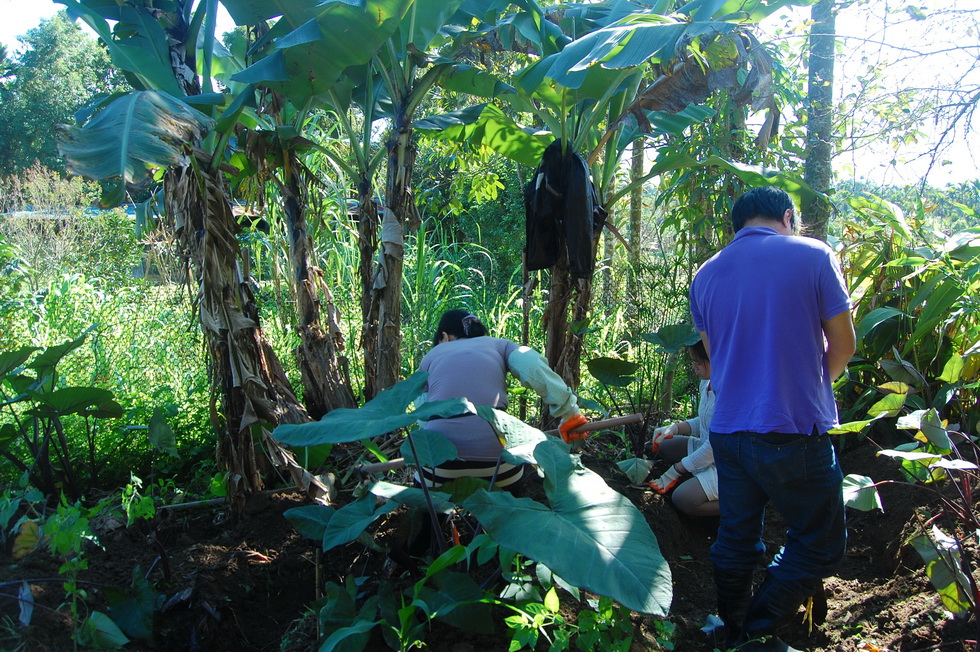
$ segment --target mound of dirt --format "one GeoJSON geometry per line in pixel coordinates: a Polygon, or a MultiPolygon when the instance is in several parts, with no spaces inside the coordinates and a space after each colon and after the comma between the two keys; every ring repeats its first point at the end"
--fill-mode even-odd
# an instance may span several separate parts
{"type": "MultiPolygon", "coordinates": [[[[127,528],[105,524],[99,544],[86,548],[87,569],[79,576],[87,595],[79,612],[106,611],[105,596],[110,587],[130,587],[136,566],[161,596],[161,609],[154,615],[152,640],[129,643],[128,650],[299,651],[317,649],[315,623],[307,615],[319,587],[350,574],[382,582],[394,572],[386,556],[357,542],[318,555],[316,543],[301,537],[282,515],[285,510],[308,503],[300,493],[286,491],[256,495],[249,501],[242,518],[234,519],[224,504],[161,511],[155,519],[127,528]]],[[[809,628],[802,621],[783,636],[792,645],[808,650],[917,652],[926,650],[961,651],[975,649],[977,623],[945,618],[939,599],[923,572],[921,560],[905,541],[918,526],[917,508],[930,507],[926,493],[898,483],[880,488],[886,512],[848,512],[849,551],[839,573],[825,582],[829,609],[825,625],[809,628]]],[[[674,574],[674,597],[671,614],[673,650],[712,651],[712,641],[700,630],[716,607],[708,551],[715,536],[718,521],[683,518],[660,495],[633,487],[611,462],[587,454],[583,460],[612,486],[630,498],[645,515],[674,574]]],[[[57,561],[40,548],[18,562],[5,558],[0,576],[7,599],[0,600],[0,614],[7,625],[0,633],[0,643],[5,649],[70,650],[72,625],[57,561]],[[25,581],[36,604],[29,627],[17,625],[20,610],[15,596],[25,581]]],[[[500,612],[493,635],[476,635],[435,625],[427,643],[433,650],[506,650],[509,637],[500,612]]],[[[895,462],[874,456],[875,447],[866,443],[850,447],[840,456],[846,473],[860,473],[878,480],[899,478],[895,462]]],[[[664,637],[664,627],[651,617],[636,615],[633,650],[653,650],[664,637]]],[[[765,541],[771,554],[781,545],[784,528],[777,514],[768,514],[765,541]]],[[[399,526],[394,518],[381,525],[383,539],[399,526]]],[[[384,649],[380,636],[369,649],[384,649]]]]}

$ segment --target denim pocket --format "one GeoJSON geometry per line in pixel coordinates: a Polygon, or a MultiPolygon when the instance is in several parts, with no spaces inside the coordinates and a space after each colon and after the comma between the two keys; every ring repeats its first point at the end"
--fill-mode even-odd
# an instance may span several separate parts
{"type": "Polygon", "coordinates": [[[815,460],[808,460],[809,436],[797,434],[786,434],[768,433],[763,435],[752,435],[752,454],[756,472],[756,477],[761,483],[773,486],[787,487],[808,481],[808,464],[815,460]]]}

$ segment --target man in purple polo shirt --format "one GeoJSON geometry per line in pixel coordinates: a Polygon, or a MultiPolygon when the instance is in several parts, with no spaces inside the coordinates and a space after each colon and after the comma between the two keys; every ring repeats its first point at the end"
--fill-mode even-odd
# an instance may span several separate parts
{"type": "Polygon", "coordinates": [[[794,616],[822,578],[832,575],[843,558],[846,540],[841,471],[827,431],[837,425],[837,412],[831,382],[843,373],[856,345],[849,296],[834,252],[822,241],[798,236],[794,206],[788,194],[773,186],[749,190],[732,206],[734,240],[699,269],[693,281],[690,296],[693,318],[712,360],[712,380],[717,396],[710,437],[718,471],[721,518],[717,540],[711,548],[720,616],[726,625],[728,643],[742,650],[794,650],[773,634],[794,616]],[[762,538],[764,509],[770,501],[788,524],[786,544],[775,556],[764,580],[753,596],[752,575],[765,556],[762,538]]]}

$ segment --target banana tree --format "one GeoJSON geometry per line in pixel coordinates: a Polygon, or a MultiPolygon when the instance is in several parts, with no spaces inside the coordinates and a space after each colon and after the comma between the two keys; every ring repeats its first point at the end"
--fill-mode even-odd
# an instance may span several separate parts
{"type": "Polygon", "coordinates": [[[246,88],[237,96],[204,92],[211,88],[216,0],[200,3],[195,11],[192,1],[176,0],[167,11],[152,7],[150,2],[121,6],[96,0],[61,0],[72,17],[84,20],[106,45],[115,64],[124,71],[136,91],[106,99],[82,128],[66,127],[61,149],[73,171],[94,178],[116,180],[114,201],[121,201],[126,185],[145,176],[147,169],[164,167],[164,203],[183,252],[192,265],[198,285],[196,304],[211,363],[215,401],[220,395],[222,406],[212,408],[218,440],[218,461],[227,469],[231,493],[240,508],[246,495],[259,489],[264,484],[253,442],[264,440],[273,462],[286,468],[298,484],[322,496],[327,489],[294,461],[291,454],[268,436],[269,424],[308,421],[305,407],[298,401],[279,362],[260,327],[256,305],[240,262],[241,253],[236,236],[240,227],[233,213],[223,165],[226,146],[247,103],[254,100],[254,89],[246,88]],[[202,74],[198,81],[196,48],[199,39],[203,45],[202,74]],[[117,21],[111,30],[108,20],[117,21]]]}
{"type": "Polygon", "coordinates": [[[356,6],[343,2],[327,3],[312,9],[308,3],[293,2],[262,10],[260,3],[237,0],[225,3],[237,21],[249,18],[248,10],[267,18],[279,13],[283,14],[270,33],[268,55],[235,77],[275,89],[295,103],[324,103],[334,110],[346,128],[355,162],[348,166],[360,200],[359,228],[362,290],[362,341],[365,363],[365,396],[369,398],[398,379],[401,363],[401,294],[404,233],[419,223],[411,182],[416,150],[414,131],[415,115],[421,103],[455,63],[453,57],[472,21],[473,11],[459,10],[463,0],[370,0],[356,6]],[[389,121],[385,145],[387,164],[383,206],[379,217],[373,197],[373,175],[377,160],[371,154],[370,134],[373,121],[381,116],[389,121]],[[352,105],[359,108],[364,129],[357,132],[347,114],[352,105]]]}
{"type": "MultiPolygon", "coordinates": [[[[524,57],[526,64],[508,83],[484,70],[459,69],[443,81],[447,88],[492,99],[508,108],[506,112],[492,104],[427,121],[422,127],[437,137],[463,139],[492,149],[519,162],[535,166],[549,141],[560,138],[570,152],[581,153],[589,163],[601,202],[608,211],[615,202],[652,176],[676,167],[724,165],[759,182],[771,182],[772,175],[719,159],[697,160],[682,156],[656,161],[648,173],[617,191],[613,182],[623,156],[639,136],[678,133],[713,114],[703,103],[716,90],[732,91],[740,104],[775,114],[768,61],[762,47],[745,26],[788,2],[697,0],[675,10],[673,0],[639,4],[617,1],[545,9],[533,1],[519,3],[520,10],[483,29],[483,47],[508,50],[524,57]]],[[[571,279],[566,258],[552,268],[548,305],[545,314],[547,359],[571,386],[577,385],[582,347],[581,337],[569,326],[587,319],[593,279],[571,279]]],[[[800,188],[798,181],[788,180],[782,184],[800,188]]],[[[599,235],[594,233],[593,259],[599,235]]]]}

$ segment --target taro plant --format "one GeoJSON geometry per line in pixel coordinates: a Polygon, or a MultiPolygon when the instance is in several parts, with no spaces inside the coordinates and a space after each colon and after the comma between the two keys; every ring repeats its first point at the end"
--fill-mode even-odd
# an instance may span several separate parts
{"type": "Polygon", "coordinates": [[[630,412],[644,414],[642,423],[627,425],[626,431],[632,458],[623,461],[618,465],[634,483],[640,483],[648,474],[653,465],[644,459],[644,451],[650,426],[670,411],[674,376],[683,348],[698,341],[699,334],[688,324],[666,325],[656,332],[642,334],[643,341],[654,345],[655,351],[667,354],[667,360],[660,368],[663,372],[659,375],[650,370],[650,366],[612,357],[598,357],[587,362],[589,373],[600,383],[608,407],[603,410],[625,414],[630,412]]]}
{"type": "Polygon", "coordinates": [[[550,569],[569,584],[615,600],[631,610],[666,616],[672,594],[670,571],[642,514],[624,497],[607,486],[601,477],[587,469],[562,441],[488,406],[474,406],[462,398],[423,404],[413,411],[408,410],[425,385],[427,373],[418,372],[381,393],[357,410],[339,409],[329,413],[316,423],[277,426],[273,436],[292,447],[354,442],[408,428],[403,449],[413,465],[434,466],[456,457],[455,447],[438,434],[416,427],[416,422],[436,416],[456,415],[465,410],[478,414],[491,424],[505,446],[500,458],[513,464],[533,464],[543,477],[547,504],[488,488],[469,489],[467,497],[454,501],[448,493],[379,482],[372,484],[370,493],[339,509],[316,504],[288,514],[307,536],[322,539],[324,549],[357,539],[374,519],[393,509],[394,503],[428,509],[435,522],[436,512],[464,511],[477,520],[493,545],[535,561],[550,569]],[[375,496],[389,501],[378,506],[375,496]]]}
{"type": "MultiPolygon", "coordinates": [[[[899,465],[904,481],[876,481],[864,476],[850,475],[845,478],[845,499],[848,506],[866,511],[884,508],[876,487],[883,485],[909,483],[930,496],[931,509],[919,513],[919,530],[908,541],[922,557],[926,573],[948,611],[958,616],[969,612],[980,619],[980,595],[975,577],[978,560],[974,559],[968,544],[972,538],[974,548],[980,535],[980,525],[973,496],[980,482],[980,450],[975,439],[960,431],[958,426],[941,419],[937,410],[917,410],[899,417],[895,424],[898,429],[916,432],[910,441],[889,449],[879,450],[878,455],[894,458],[899,465]]],[[[871,409],[872,420],[844,424],[833,433],[854,432],[862,429],[875,420],[897,416],[908,393],[896,391],[888,394],[871,409]]]]}
{"type": "Polygon", "coordinates": [[[52,497],[63,491],[73,500],[79,499],[110,458],[112,453],[100,452],[97,439],[99,420],[122,417],[122,409],[110,391],[88,386],[60,387],[58,365],[67,354],[80,346],[86,338],[85,334],[74,340],[42,349],[30,346],[0,353],[0,409],[4,420],[0,424],[0,453],[22,474],[26,474],[29,483],[52,497]],[[81,423],[81,442],[68,429],[70,418],[81,423]]]}

